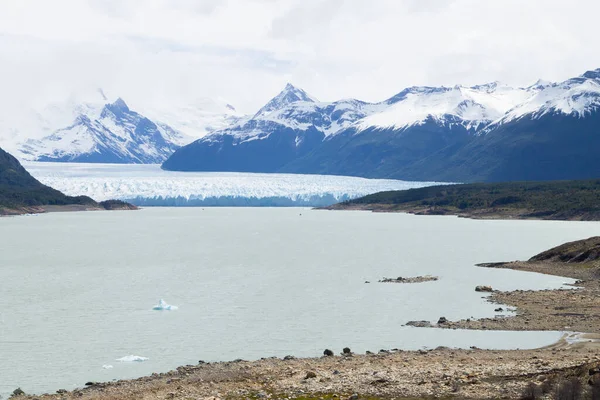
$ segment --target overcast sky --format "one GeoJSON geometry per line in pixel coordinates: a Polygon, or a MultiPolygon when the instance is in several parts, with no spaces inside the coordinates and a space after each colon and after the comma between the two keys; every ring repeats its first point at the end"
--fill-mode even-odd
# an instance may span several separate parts
{"type": "Polygon", "coordinates": [[[218,0],[0,0],[0,103],[18,103],[63,96],[101,86],[112,96],[121,96],[132,104],[144,102],[185,102],[204,97],[225,99],[244,112],[253,112],[290,82],[323,101],[352,97],[370,101],[382,100],[411,85],[435,85],[474,84],[497,80],[516,85],[529,85],[539,78],[560,80],[600,67],[600,47],[597,40],[597,26],[600,2],[595,0],[218,0]]]}

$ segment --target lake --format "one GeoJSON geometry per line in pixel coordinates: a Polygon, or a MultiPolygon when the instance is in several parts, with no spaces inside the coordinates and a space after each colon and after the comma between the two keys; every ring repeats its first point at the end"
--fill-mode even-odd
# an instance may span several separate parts
{"type": "Polygon", "coordinates": [[[4,396],[19,386],[29,394],[79,387],[88,382],[141,376],[199,362],[281,356],[320,356],[326,347],[339,353],[346,345],[356,352],[394,348],[413,349],[438,347],[529,348],[550,344],[559,338],[559,332],[489,332],[423,329],[402,326],[408,321],[492,316],[496,306],[487,302],[473,289],[477,285],[490,285],[499,290],[556,288],[572,280],[537,274],[475,267],[474,263],[524,259],[555,245],[599,234],[599,222],[518,221],[484,221],[442,216],[421,216],[344,211],[319,211],[302,208],[150,208],[137,211],[58,213],[0,219],[0,394],[4,396]],[[382,277],[427,275],[439,275],[439,281],[416,284],[377,284],[382,277]],[[162,299],[179,309],[159,312],[152,309],[162,299]],[[116,360],[131,355],[149,358],[143,362],[122,362],[116,360]]]}

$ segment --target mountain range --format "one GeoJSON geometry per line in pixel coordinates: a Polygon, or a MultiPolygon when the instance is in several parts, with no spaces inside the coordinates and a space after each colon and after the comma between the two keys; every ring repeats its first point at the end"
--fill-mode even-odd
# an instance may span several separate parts
{"type": "Polygon", "coordinates": [[[596,165],[594,151],[600,143],[600,68],[559,83],[539,81],[529,87],[515,88],[496,82],[468,87],[410,87],[380,103],[369,103],[353,99],[330,102],[320,102],[302,90],[289,84],[274,98],[253,116],[243,118],[228,128],[216,131],[176,151],[163,165],[163,169],[186,171],[218,171],[275,172],[350,175],[369,177],[417,180],[465,181],[539,180],[589,178],[600,176],[600,166],[596,165]]]}
{"type": "Polygon", "coordinates": [[[0,145],[10,149],[6,142],[17,143],[11,151],[24,160],[121,163],[161,163],[166,170],[199,171],[275,172],[344,175],[411,180],[472,181],[579,179],[599,177],[600,171],[593,154],[599,143],[600,68],[562,82],[539,81],[528,87],[513,87],[497,82],[472,86],[435,87],[421,86],[410,87],[381,102],[371,103],[355,99],[321,102],[301,89],[289,84],[276,96],[252,115],[242,115],[226,102],[203,99],[193,104],[146,107],[134,112],[120,97],[110,103],[101,90],[92,101],[72,101],[66,105],[52,105],[28,118],[18,117],[23,127],[0,118],[0,145]]]}

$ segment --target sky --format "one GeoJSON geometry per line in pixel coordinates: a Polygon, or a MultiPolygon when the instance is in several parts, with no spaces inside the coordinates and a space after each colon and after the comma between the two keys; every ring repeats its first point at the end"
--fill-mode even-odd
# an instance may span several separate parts
{"type": "Polygon", "coordinates": [[[470,85],[498,80],[515,86],[526,86],[541,78],[548,80],[563,80],[600,66],[600,50],[595,37],[600,4],[595,0],[217,0],[0,0],[0,107],[13,107],[64,98],[101,87],[111,98],[122,97],[130,104],[151,104],[157,108],[166,103],[189,104],[200,103],[206,98],[229,102],[242,112],[253,113],[290,82],[324,102],[351,97],[369,101],[382,101],[410,85],[470,85]]]}

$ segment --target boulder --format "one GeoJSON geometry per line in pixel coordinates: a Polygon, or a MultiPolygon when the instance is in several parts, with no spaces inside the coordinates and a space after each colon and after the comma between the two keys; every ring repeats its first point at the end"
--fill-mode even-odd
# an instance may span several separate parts
{"type": "Polygon", "coordinates": [[[318,377],[317,376],[316,373],[312,371],[308,371],[305,377],[305,379],[309,379],[318,377]]]}

